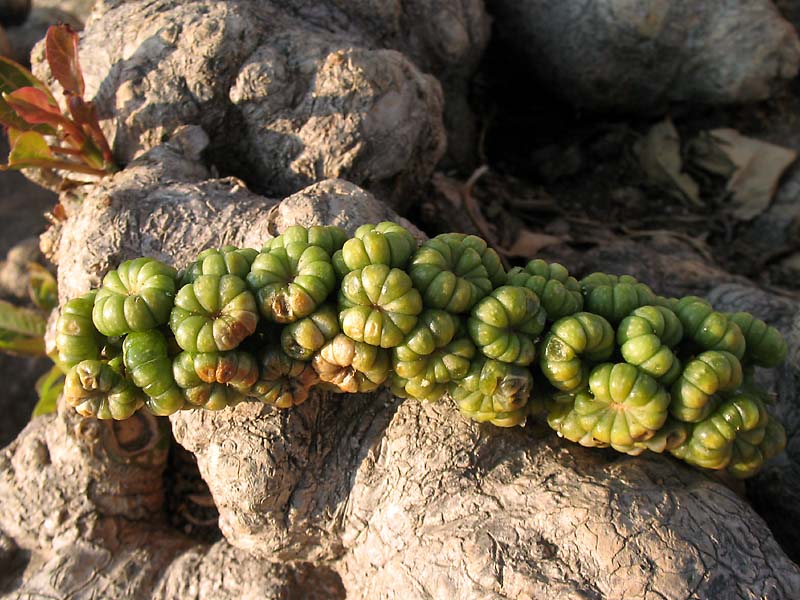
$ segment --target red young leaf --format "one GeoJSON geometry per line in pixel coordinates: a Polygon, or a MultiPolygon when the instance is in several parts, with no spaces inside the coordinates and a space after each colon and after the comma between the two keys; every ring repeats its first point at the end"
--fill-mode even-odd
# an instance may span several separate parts
{"type": "Polygon", "coordinates": [[[67,25],[52,26],[48,29],[45,41],[46,51],[46,58],[54,77],[62,86],[66,93],[83,97],[84,91],[84,82],[78,58],[78,34],[67,25]]]}
{"type": "Polygon", "coordinates": [[[4,94],[3,99],[25,122],[32,124],[49,124],[55,126],[61,124],[64,120],[59,108],[46,94],[37,88],[29,87],[22,87],[9,94],[4,94]]]}
{"type": "Polygon", "coordinates": [[[24,121],[1,97],[0,99],[0,125],[10,128],[13,128],[23,130],[29,130],[32,126],[24,121]]]}
{"type": "MultiPolygon", "coordinates": [[[[46,94],[50,102],[55,104],[55,100],[44,84],[23,67],[10,60],[0,57],[0,95],[13,92],[24,87],[34,87],[46,94]]],[[[42,126],[34,127],[26,122],[0,97],[0,124],[5,126],[24,130],[35,129],[40,130],[42,126]]],[[[52,133],[52,129],[47,131],[42,130],[41,133],[52,133]]]]}
{"type": "Polygon", "coordinates": [[[74,122],[79,125],[86,125],[91,124],[97,121],[94,108],[92,103],[84,101],[80,96],[72,96],[67,99],[67,105],[74,122]]]}
{"type": "Polygon", "coordinates": [[[99,123],[93,102],[85,102],[81,97],[76,96],[72,96],[67,99],[67,104],[70,112],[75,123],[82,127],[83,130],[92,141],[101,154],[104,161],[109,163],[113,162],[112,152],[99,123]]]}

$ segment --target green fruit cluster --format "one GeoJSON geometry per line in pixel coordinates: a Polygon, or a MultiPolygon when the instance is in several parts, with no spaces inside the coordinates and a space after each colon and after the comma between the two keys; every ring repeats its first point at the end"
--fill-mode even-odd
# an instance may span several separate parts
{"type": "Polygon", "coordinates": [[[123,420],[142,407],[159,416],[190,408],[219,410],[249,399],[285,409],[305,402],[313,388],[343,393],[371,392],[384,385],[400,397],[434,401],[449,395],[467,418],[504,427],[524,424],[528,417],[544,409],[548,424],[561,436],[589,447],[610,447],[624,453],[667,452],[697,467],[727,471],[737,477],[749,477],[786,445],[784,429],[765,409],[769,396],[753,384],[753,367],[777,367],[788,352],[779,332],[748,313],[723,314],[699,297],[663,298],[632,277],[594,273],[578,282],[563,266],[535,260],[506,272],[497,254],[476,236],[452,233],[437,236],[420,245],[404,227],[388,222],[361,226],[351,239],[338,227],[291,227],[259,251],[229,247],[206,250],[180,273],[151,258],[132,259],[106,275],[100,289],[66,303],[57,325],[58,358],[69,367],[64,400],[82,415],[123,420]]]}

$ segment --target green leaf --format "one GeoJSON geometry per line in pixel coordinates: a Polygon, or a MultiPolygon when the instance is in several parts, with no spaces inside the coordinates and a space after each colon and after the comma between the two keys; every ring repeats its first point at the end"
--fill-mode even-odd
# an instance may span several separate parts
{"type": "Polygon", "coordinates": [[[4,330],[0,330],[0,351],[4,351],[10,354],[36,357],[46,355],[45,346],[43,337],[27,337],[14,334],[4,330]]]}
{"type": "Polygon", "coordinates": [[[105,168],[108,163],[114,169],[112,152],[100,126],[95,106],[92,102],[87,102],[77,96],[68,96],[67,101],[67,106],[75,123],[80,126],[89,139],[82,150],[87,163],[98,168],[105,168]]]}
{"type": "Polygon", "coordinates": [[[20,88],[25,87],[35,87],[48,94],[54,104],[55,100],[45,84],[34,76],[31,72],[17,63],[6,58],[0,57],[0,94],[11,93],[20,88]]]}
{"type": "Polygon", "coordinates": [[[50,26],[47,32],[45,40],[46,52],[46,57],[52,73],[55,78],[62,86],[66,93],[83,97],[84,91],[84,82],[79,62],[78,51],[78,34],[67,25],[50,26]]]}
{"type": "Polygon", "coordinates": [[[63,390],[65,377],[61,369],[55,364],[50,370],[39,378],[35,385],[35,389],[39,397],[39,399],[32,413],[32,418],[51,413],[56,411],[58,398],[63,390]]]}
{"type": "Polygon", "coordinates": [[[0,300],[0,331],[9,332],[13,334],[25,336],[41,337],[44,335],[46,324],[46,319],[40,312],[32,309],[16,306],[9,302],[0,300]]]}
{"type": "Polygon", "coordinates": [[[106,163],[100,150],[91,138],[87,137],[81,149],[81,156],[85,163],[90,166],[97,169],[105,169],[106,163]]]}
{"type": "Polygon", "coordinates": [[[28,263],[29,283],[29,295],[34,304],[43,311],[50,312],[58,303],[57,282],[51,273],[43,266],[34,262],[28,263]]]}
{"type": "Polygon", "coordinates": [[[20,132],[15,130],[12,135],[13,145],[8,158],[8,165],[0,165],[0,170],[32,168],[40,168],[66,170],[100,176],[106,175],[105,171],[86,164],[56,158],[42,135],[34,131],[28,131],[20,132]]]}
{"type": "Polygon", "coordinates": [[[7,102],[0,97],[0,125],[19,130],[30,130],[33,126],[25,121],[9,106],[7,102]]]}
{"type": "Polygon", "coordinates": [[[8,158],[9,166],[14,167],[14,166],[31,164],[35,161],[56,161],[45,138],[39,133],[32,131],[27,131],[15,136],[14,144],[8,158]]]}
{"type": "Polygon", "coordinates": [[[15,354],[29,356],[45,356],[44,332],[46,325],[46,319],[39,311],[16,306],[8,302],[0,300],[0,350],[15,354]]]}

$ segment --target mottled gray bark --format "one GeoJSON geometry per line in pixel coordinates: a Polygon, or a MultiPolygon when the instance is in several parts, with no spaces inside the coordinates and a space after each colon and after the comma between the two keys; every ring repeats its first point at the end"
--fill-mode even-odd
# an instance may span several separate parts
{"type": "MultiPolygon", "coordinates": [[[[34,421],[0,457],[0,550],[19,567],[2,580],[10,594],[98,595],[115,598],[230,597],[291,597],[317,590],[321,598],[519,598],[523,597],[654,598],[799,597],[800,571],[784,554],[761,519],[732,490],[667,457],[628,457],[567,444],[539,425],[504,430],[464,420],[447,400],[433,405],[399,400],[383,392],[356,396],[315,395],[301,406],[285,412],[249,402],[221,412],[186,411],[169,419],[175,439],[194,454],[218,508],[224,541],[210,547],[193,541],[163,525],[161,475],[164,457],[159,430],[148,417],[112,427],[65,412],[34,421]]],[[[289,224],[338,223],[352,231],[359,223],[393,217],[390,211],[350,183],[323,182],[277,204],[246,191],[235,180],[209,180],[173,147],[161,147],[68,207],[72,216],[49,240],[63,266],[60,277],[65,297],[85,289],[116,261],[138,254],[171,257],[178,265],[207,245],[262,239],[289,224]]]]}
{"type": "Polygon", "coordinates": [[[778,87],[796,75],[800,61],[800,44],[794,28],[782,18],[770,0],[737,0],[722,2],[697,2],[690,0],[658,0],[647,2],[624,0],[579,1],[519,0],[488,0],[487,5],[495,17],[498,32],[524,56],[530,69],[537,72],[553,91],[580,107],[591,110],[617,110],[656,113],[673,103],[724,104],[750,102],[766,98],[778,87]]]}
{"type": "MultiPolygon", "coordinates": [[[[122,163],[163,142],[180,124],[200,124],[212,138],[207,158],[223,172],[241,176],[253,189],[282,197],[322,179],[343,178],[361,185],[398,207],[409,206],[429,178],[447,146],[443,118],[445,96],[455,155],[466,161],[473,148],[474,126],[466,103],[467,83],[488,40],[489,22],[480,0],[381,2],[223,0],[138,2],[99,2],[83,33],[81,61],[85,71],[88,95],[94,97],[102,115],[111,119],[104,126],[122,163]]],[[[33,57],[36,73],[46,74],[41,45],[33,57]]]]}
{"type": "Polygon", "coordinates": [[[300,565],[291,567],[252,558],[222,541],[212,545],[198,543],[167,527],[162,509],[164,494],[162,476],[169,438],[167,423],[141,414],[119,425],[80,418],[69,410],[34,420],[0,456],[0,558],[4,566],[0,571],[0,592],[3,598],[81,598],[176,599],[211,598],[229,600],[342,597],[340,579],[329,570],[300,565]]]}

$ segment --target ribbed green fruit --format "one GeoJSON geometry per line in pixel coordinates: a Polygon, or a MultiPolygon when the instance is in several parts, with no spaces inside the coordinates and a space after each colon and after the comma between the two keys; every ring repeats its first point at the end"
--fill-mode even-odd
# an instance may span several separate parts
{"type": "Polygon", "coordinates": [[[403,344],[393,349],[392,368],[394,377],[390,386],[399,397],[410,397],[427,401],[437,401],[447,390],[447,383],[466,376],[476,351],[473,343],[462,335],[456,337],[460,331],[459,319],[447,312],[435,309],[426,309],[420,315],[418,323],[406,338],[403,344]]]}
{"type": "Polygon", "coordinates": [[[123,343],[123,354],[124,364],[131,381],[146,394],[145,406],[153,415],[164,416],[172,414],[184,407],[184,397],[173,376],[172,361],[168,354],[168,346],[165,337],[156,329],[142,332],[133,332],[126,337],[123,343]]]}
{"type": "Polygon", "coordinates": [[[580,392],[576,395],[574,408],[582,428],[595,440],[625,452],[637,442],[645,441],[655,436],[667,419],[670,397],[668,392],[653,378],[628,363],[605,363],[593,368],[589,380],[589,392],[580,392]]]}
{"type": "Polygon", "coordinates": [[[665,384],[670,384],[680,375],[681,369],[680,362],[670,348],[678,344],[683,336],[683,328],[679,319],[670,309],[659,306],[645,306],[636,309],[620,323],[617,332],[617,342],[621,348],[621,352],[625,361],[665,384]]]}
{"type": "Polygon", "coordinates": [[[243,279],[247,277],[253,261],[259,252],[249,248],[239,248],[232,246],[225,246],[219,249],[206,249],[199,254],[197,260],[190,265],[181,275],[181,286],[191,283],[198,277],[202,275],[216,275],[221,276],[227,274],[235,275],[243,279]]]}
{"type": "Polygon", "coordinates": [[[463,415],[478,422],[488,422],[501,427],[510,427],[524,424],[528,415],[527,406],[533,386],[533,382],[529,369],[494,360],[478,357],[473,362],[470,370],[466,377],[450,384],[450,393],[463,415]]]}
{"type": "Polygon", "coordinates": [[[319,246],[298,242],[292,242],[282,246],[275,246],[267,252],[260,253],[254,260],[246,282],[256,294],[259,310],[266,319],[279,323],[290,323],[313,313],[326,299],[336,287],[336,277],[328,252],[319,246]]]}
{"type": "Polygon", "coordinates": [[[389,378],[385,384],[394,395],[400,398],[413,398],[422,401],[431,402],[435,402],[439,400],[447,393],[449,386],[447,383],[434,383],[429,380],[420,378],[411,380],[406,379],[400,376],[396,372],[392,372],[389,378]]]}
{"type": "Polygon", "coordinates": [[[742,479],[751,477],[759,471],[765,462],[776,456],[784,450],[787,442],[786,433],[782,425],[773,416],[769,415],[766,424],[751,431],[739,433],[735,439],[730,463],[727,467],[727,472],[737,478],[742,479]]]}
{"type": "MultiPolygon", "coordinates": [[[[583,422],[583,418],[575,408],[576,401],[578,394],[570,394],[562,392],[552,396],[547,403],[547,423],[559,436],[587,447],[607,447],[612,444],[603,442],[592,435],[592,428],[586,429],[587,423],[583,422]]],[[[672,450],[685,442],[689,435],[690,425],[668,417],[665,423],[648,439],[637,441],[629,445],[619,444],[615,446],[616,450],[636,457],[649,450],[658,453],[672,450]]]]}
{"type": "Polygon", "coordinates": [[[467,322],[467,329],[472,339],[483,354],[487,357],[521,366],[528,366],[535,359],[535,343],[545,324],[546,316],[535,293],[526,287],[516,286],[501,286],[493,291],[474,306],[467,322]]]}
{"type": "Polygon", "coordinates": [[[355,341],[344,334],[339,334],[326,344],[312,359],[312,364],[322,382],[328,383],[339,391],[349,393],[368,392],[376,389],[387,380],[391,369],[391,363],[388,351],[379,347],[362,342],[355,341]]]}
{"type": "Polygon", "coordinates": [[[102,286],[98,291],[95,299],[92,316],[97,330],[105,336],[120,336],[133,331],[144,331],[167,323],[174,300],[177,274],[174,269],[154,259],[148,258],[138,258],[123,262],[118,269],[111,271],[104,277],[102,286]]]}
{"type": "Polygon", "coordinates": [[[420,356],[430,355],[434,351],[447,345],[458,335],[461,327],[459,318],[445,311],[437,309],[425,309],[419,316],[417,324],[407,336],[400,347],[406,352],[410,352],[420,356]]]}
{"type": "Polygon", "coordinates": [[[548,425],[556,432],[558,436],[586,447],[605,447],[609,445],[595,439],[585,428],[582,424],[579,415],[574,409],[576,398],[574,394],[561,392],[553,395],[546,404],[548,425]]]}
{"type": "Polygon", "coordinates": [[[767,368],[775,368],[785,361],[788,351],[786,341],[778,330],[747,312],[737,312],[728,316],[732,322],[738,325],[744,336],[746,343],[745,353],[743,358],[744,362],[767,368]]]}
{"type": "Polygon", "coordinates": [[[325,343],[334,337],[340,332],[339,323],[339,316],[336,307],[330,304],[324,304],[309,316],[284,326],[281,332],[281,347],[288,356],[295,359],[307,361],[312,359],[314,353],[321,349],[325,343]]]}
{"type": "Polygon", "coordinates": [[[553,324],[541,347],[540,368],[551,384],[558,389],[567,392],[576,392],[586,388],[588,384],[590,365],[608,360],[613,355],[615,334],[609,322],[603,317],[585,312],[581,312],[561,319],[553,324]]]}
{"type": "Polygon", "coordinates": [[[719,350],[729,352],[741,360],[745,351],[746,342],[741,330],[738,325],[722,313],[715,311],[708,302],[698,297],[689,296],[681,299],[676,306],[675,311],[684,326],[685,335],[705,350],[719,350]]]}
{"type": "Polygon", "coordinates": [[[765,419],[764,423],[752,430],[738,433],[733,443],[731,459],[726,468],[727,472],[737,478],[744,479],[752,476],[758,472],[768,458],[762,450],[762,445],[769,447],[775,447],[775,442],[780,443],[781,439],[785,445],[785,433],[780,425],[776,428],[771,428],[770,433],[779,437],[765,443],[768,430],[768,422],[773,419],[765,413],[765,419]]]}
{"type": "Polygon", "coordinates": [[[683,444],[689,436],[691,425],[668,417],[666,422],[656,433],[652,438],[639,442],[634,443],[630,448],[623,450],[626,454],[637,456],[647,450],[658,453],[667,452],[683,444]]]}
{"type": "Polygon", "coordinates": [[[625,275],[619,276],[602,273],[594,273],[580,280],[580,284],[584,297],[584,310],[601,316],[608,320],[613,326],[617,324],[634,310],[639,307],[655,304],[656,296],[649,287],[630,276],[625,275]]]}
{"type": "Polygon", "coordinates": [[[661,296],[662,295],[657,295],[655,299],[654,305],[663,307],[671,310],[675,312],[679,300],[678,298],[661,296]]]}
{"type": "Polygon", "coordinates": [[[417,242],[405,228],[393,222],[385,221],[376,225],[368,224],[360,226],[355,232],[354,237],[346,241],[341,250],[336,252],[333,257],[333,263],[340,278],[342,278],[351,271],[357,270],[369,265],[380,264],[386,265],[392,268],[405,269],[411,257],[417,249],[417,242]]]}
{"type": "Polygon", "coordinates": [[[177,343],[183,350],[202,353],[224,351],[235,349],[244,339],[254,333],[258,320],[258,313],[254,297],[242,279],[234,275],[201,275],[192,283],[181,288],[176,297],[169,322],[177,343]]]}
{"type": "Polygon", "coordinates": [[[57,321],[55,342],[57,347],[59,360],[67,367],[71,367],[85,360],[98,360],[100,356],[100,349],[106,338],[99,333],[93,322],[92,313],[96,291],[92,291],[80,297],[72,299],[65,304],[57,321]]]}
{"type": "Polygon", "coordinates": [[[392,348],[401,344],[417,323],[418,316],[422,310],[422,300],[419,293],[413,286],[411,279],[403,270],[390,268],[386,265],[369,265],[361,269],[348,273],[342,281],[339,296],[340,323],[342,331],[353,340],[384,348],[392,348]]]}
{"type": "Polygon", "coordinates": [[[632,277],[594,273],[578,283],[563,266],[536,259],[506,275],[499,256],[476,236],[454,233],[437,236],[418,249],[413,236],[398,224],[387,222],[360,227],[351,241],[340,227],[291,227],[266,244],[262,252],[227,246],[202,252],[181,274],[186,283],[175,295],[175,271],[151,259],[128,261],[106,276],[102,290],[65,304],[55,336],[60,359],[70,366],[64,397],[83,414],[124,419],[142,405],[156,415],[167,415],[184,408],[222,409],[249,397],[282,409],[305,402],[312,388],[351,393],[374,391],[383,384],[398,396],[433,402],[449,394],[468,418],[510,428],[546,407],[548,423],[559,435],[586,446],[611,447],[631,455],[666,451],[703,468],[726,469],[735,477],[750,477],[786,444],[786,433],[763,407],[771,398],[752,377],[756,366],[776,367],[788,352],[778,331],[746,313],[724,315],[696,296],[680,299],[659,296],[632,277]],[[529,365],[536,355],[547,382],[534,392],[529,365]],[[165,339],[164,319],[175,334],[165,339]],[[269,322],[257,328],[259,311],[269,322]],[[546,322],[553,322],[539,342],[546,322]]]}
{"type": "Polygon", "coordinates": [[[530,261],[524,268],[518,267],[511,269],[508,274],[507,284],[527,287],[536,293],[547,315],[548,321],[554,321],[581,311],[583,307],[583,298],[579,284],[575,278],[570,276],[566,268],[557,263],[548,263],[540,259],[530,261]]]}
{"type": "Polygon", "coordinates": [[[500,258],[496,251],[489,247],[485,240],[477,236],[460,233],[447,233],[436,236],[447,243],[456,243],[473,249],[480,255],[482,263],[486,269],[490,281],[493,287],[498,287],[507,284],[507,274],[503,266],[500,258]]]}
{"type": "MultiPolygon", "coordinates": [[[[451,235],[440,235],[423,244],[412,258],[408,272],[415,286],[422,295],[425,307],[442,309],[455,314],[468,312],[475,303],[490,293],[493,288],[493,283],[483,257],[487,250],[485,243],[481,240],[482,247],[473,240],[474,236],[455,237],[451,235]]],[[[498,273],[494,273],[494,278],[499,278],[498,273]]],[[[503,273],[501,264],[499,273],[503,273]]],[[[487,262],[492,263],[491,257],[487,262]]]]}
{"type": "MultiPolygon", "coordinates": [[[[229,385],[245,393],[258,377],[259,373],[258,365],[254,357],[247,352],[239,351],[230,351],[228,352],[194,353],[181,353],[184,366],[187,372],[186,377],[192,378],[191,371],[201,381],[207,383],[217,383],[229,385]]],[[[176,357],[175,362],[179,362],[176,357]]]]}
{"type": "Polygon", "coordinates": [[[717,393],[736,390],[742,383],[743,377],[741,366],[737,358],[729,352],[719,351],[706,351],[687,363],[677,381],[673,384],[671,392],[672,400],[670,411],[675,418],[685,422],[698,422],[707,418],[717,405],[717,393]]]}
{"type": "Polygon", "coordinates": [[[194,353],[183,351],[173,361],[173,375],[176,382],[183,391],[184,397],[190,405],[204,408],[208,410],[219,410],[236,404],[242,401],[259,376],[258,366],[254,358],[247,353],[234,351],[229,352],[194,353]]]}
{"type": "Polygon", "coordinates": [[[118,357],[109,362],[97,360],[85,360],[73,366],[66,375],[63,394],[65,402],[83,416],[104,419],[125,420],[145,404],[145,394],[123,376],[122,357],[118,357]]]}
{"type": "Polygon", "coordinates": [[[262,253],[266,253],[276,248],[284,248],[294,243],[317,246],[321,248],[330,256],[340,249],[348,238],[346,231],[339,226],[316,226],[306,227],[295,225],[288,228],[280,235],[268,241],[262,249],[262,253]]]}
{"type": "Polygon", "coordinates": [[[750,432],[766,426],[769,420],[769,416],[760,400],[750,394],[740,393],[725,399],[706,419],[694,425],[691,433],[686,442],[672,451],[674,455],[688,463],[698,467],[717,470],[727,467],[733,458],[734,442],[742,432],[750,432]]]}
{"type": "Polygon", "coordinates": [[[278,348],[269,348],[263,352],[260,358],[260,376],[250,391],[249,395],[265,404],[284,409],[301,404],[306,401],[313,386],[319,382],[319,378],[313,367],[309,363],[291,358],[278,348]]]}
{"type": "Polygon", "coordinates": [[[420,379],[432,383],[446,383],[463,378],[467,373],[470,367],[471,361],[475,354],[475,347],[470,340],[462,337],[453,340],[448,344],[428,355],[420,355],[408,350],[404,345],[394,349],[394,371],[402,377],[422,383],[420,379]]]}

